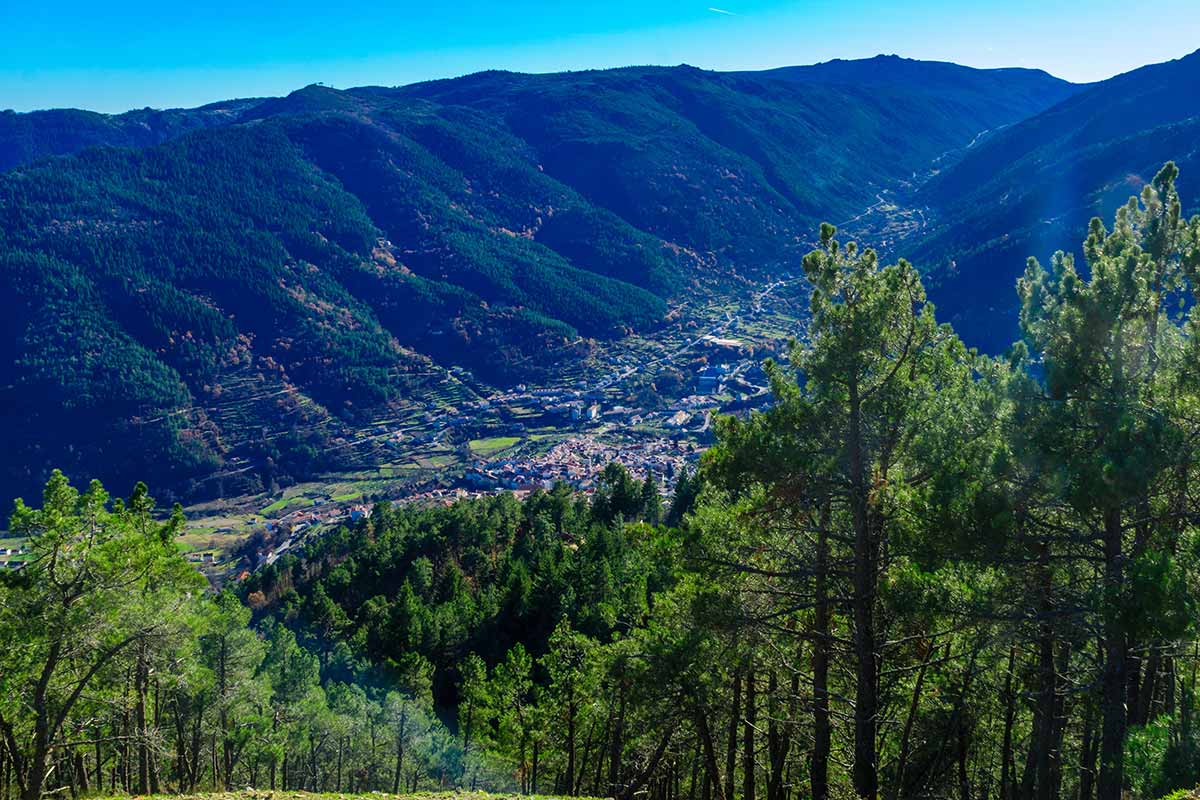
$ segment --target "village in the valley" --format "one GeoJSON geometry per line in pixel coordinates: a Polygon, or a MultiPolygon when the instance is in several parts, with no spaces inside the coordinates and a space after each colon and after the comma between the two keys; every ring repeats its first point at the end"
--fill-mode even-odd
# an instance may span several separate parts
{"type": "Polygon", "coordinates": [[[412,403],[404,414],[365,428],[343,445],[363,455],[364,469],[280,488],[278,493],[195,504],[187,509],[188,527],[181,540],[190,560],[217,582],[273,562],[329,528],[367,516],[376,502],[449,503],[457,499],[510,492],[519,497],[563,483],[584,494],[594,491],[598,475],[611,463],[621,463],[639,481],[652,476],[667,502],[679,477],[692,470],[713,439],[713,422],[720,414],[746,414],[771,402],[763,361],[786,356],[788,340],[797,335],[798,281],[789,275],[730,299],[727,294],[680,307],[670,328],[652,338],[628,337],[597,351],[573,371],[557,374],[552,386],[520,384],[503,390],[486,386],[461,367],[450,368],[426,396],[412,403]]]}

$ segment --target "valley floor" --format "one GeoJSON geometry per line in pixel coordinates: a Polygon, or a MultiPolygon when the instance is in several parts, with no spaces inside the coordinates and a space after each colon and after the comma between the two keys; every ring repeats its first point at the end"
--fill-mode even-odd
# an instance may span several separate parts
{"type": "Polygon", "coordinates": [[[711,415],[749,410],[770,399],[760,364],[766,357],[784,358],[788,340],[800,332],[806,293],[799,278],[783,269],[774,280],[705,288],[672,309],[671,322],[652,336],[629,336],[596,348],[590,357],[545,385],[525,385],[504,389],[487,386],[460,372],[455,399],[414,405],[411,413],[370,426],[351,446],[372,449],[362,457],[371,464],[358,471],[333,473],[268,494],[223,498],[187,507],[188,526],[180,541],[190,560],[217,582],[277,558],[338,522],[368,513],[374,500],[444,503],[460,497],[526,491],[563,481],[586,493],[607,464],[618,460],[640,478],[652,472],[665,492],[694,463],[711,438],[711,415]],[[255,558],[245,560],[238,548],[257,532],[264,540],[255,558]]]}

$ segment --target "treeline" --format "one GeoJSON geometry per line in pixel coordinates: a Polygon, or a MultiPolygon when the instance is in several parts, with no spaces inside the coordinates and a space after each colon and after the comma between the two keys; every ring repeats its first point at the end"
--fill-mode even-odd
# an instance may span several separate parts
{"type": "Polygon", "coordinates": [[[39,511],[18,504],[11,529],[30,540],[29,564],[0,582],[0,790],[32,800],[43,790],[172,791],[241,785],[350,791],[472,787],[663,800],[824,800],[835,797],[1035,800],[1153,798],[1200,783],[1200,739],[1195,724],[1198,653],[1200,362],[1196,301],[1200,286],[1200,219],[1184,220],[1170,164],[1106,226],[1095,220],[1084,245],[1085,266],[1059,253],[1048,271],[1032,260],[1019,286],[1022,338],[1002,359],[980,356],[937,321],[911,264],[880,265],[874,252],[838,242],[830,226],[803,265],[812,287],[811,314],[787,364],[768,364],[776,401],[766,412],[721,421],[717,444],[664,504],[656,485],[611,465],[590,499],[560,487],[519,501],[505,496],[433,508],[386,506],[251,577],[233,594],[205,595],[171,543],[180,520],[156,521],[143,487],[123,503],[110,503],[98,485],[80,496],[56,475],[39,511]]]}

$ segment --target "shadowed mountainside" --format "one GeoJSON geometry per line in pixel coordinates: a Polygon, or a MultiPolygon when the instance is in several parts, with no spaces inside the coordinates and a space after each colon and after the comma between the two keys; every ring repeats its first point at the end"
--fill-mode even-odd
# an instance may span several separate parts
{"type": "Polygon", "coordinates": [[[930,208],[935,223],[910,254],[933,272],[935,285],[931,291],[945,317],[952,320],[965,340],[996,352],[1012,342],[1016,328],[1016,297],[1012,289],[1030,254],[1045,262],[1057,248],[1077,252],[1091,216],[1111,219],[1113,210],[1150,180],[1165,161],[1173,160],[1182,168],[1181,195],[1194,199],[1189,182],[1200,166],[1200,53],[1173,61],[1147,66],[1090,86],[1043,112],[986,138],[921,188],[915,204],[930,208]]]}

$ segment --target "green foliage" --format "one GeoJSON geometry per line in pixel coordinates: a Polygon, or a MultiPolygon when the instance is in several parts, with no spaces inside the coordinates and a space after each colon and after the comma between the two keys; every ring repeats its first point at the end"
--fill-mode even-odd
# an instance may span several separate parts
{"type": "Polygon", "coordinates": [[[1163,769],[1169,744],[1171,723],[1169,719],[1159,718],[1146,725],[1131,730],[1125,744],[1125,757],[1127,765],[1129,785],[1135,798],[1150,798],[1158,796],[1163,779],[1163,769]]]}
{"type": "MultiPolygon", "coordinates": [[[[494,666],[518,643],[536,654],[544,653],[563,615],[586,634],[603,640],[631,626],[645,609],[647,594],[667,579],[646,558],[637,539],[617,528],[605,502],[594,501],[591,508],[578,503],[567,487],[561,486],[518,503],[508,496],[457,503],[445,508],[395,507],[354,529],[342,529],[307,547],[300,559],[286,557],[250,579],[242,590],[278,598],[283,585],[295,586],[312,599],[293,610],[280,606],[274,612],[295,625],[311,648],[328,652],[336,639],[351,642],[357,659],[388,665],[388,673],[397,674],[405,654],[419,654],[433,664],[435,698],[442,704],[454,704],[463,660],[475,654],[494,666]],[[339,620],[332,629],[326,620],[339,620]]],[[[625,485],[627,521],[642,518],[643,488],[616,464],[608,470],[617,484],[625,485]]]]}
{"type": "MultiPolygon", "coordinates": [[[[1017,125],[994,131],[922,187],[914,202],[939,220],[911,245],[913,259],[931,268],[934,298],[964,339],[989,352],[1001,353],[1011,342],[1013,322],[1020,305],[1010,293],[1013,281],[1021,277],[1023,259],[1030,254],[1046,255],[1080,241],[1079,235],[1096,215],[1107,219],[1136,191],[1149,183],[1163,162],[1174,159],[1187,175],[1200,174],[1200,155],[1192,145],[1200,134],[1200,122],[1180,98],[1180,86],[1194,86],[1200,75],[1200,55],[1194,53],[1176,60],[1150,65],[1093,85],[1017,125]]],[[[1082,247],[1073,249],[1076,258],[1083,254],[1082,247]]],[[[1194,195],[1190,208],[1198,209],[1194,195]]]]}
{"type": "Polygon", "coordinates": [[[683,476],[665,520],[657,484],[612,463],[589,499],[562,485],[518,500],[506,494],[437,506],[377,504],[369,517],[312,540],[221,595],[204,594],[173,546],[180,515],[157,516],[142,484],[126,502],[111,501],[97,483],[81,494],[55,472],[38,510],[18,501],[11,530],[31,542],[31,564],[0,576],[0,727],[22,800],[82,785],[91,752],[127,792],[242,785],[358,791],[483,786],[534,794],[745,800],[809,796],[1153,798],[1200,781],[1200,739],[1195,724],[1198,473],[1200,219],[1184,220],[1171,164],[1118,214],[1112,230],[1093,222],[1085,248],[1087,271],[1060,255],[1048,273],[1032,261],[1020,286],[1023,339],[1004,360],[981,357],[939,323],[911,264],[882,265],[874,251],[839,242],[831,225],[803,264],[812,287],[809,324],[784,365],[767,364],[775,401],[762,411],[724,420],[698,474],[683,476]]]}
{"type": "Polygon", "coordinates": [[[80,493],[61,472],[55,471],[46,485],[41,508],[31,508],[18,499],[8,528],[26,541],[29,554],[25,568],[0,577],[0,728],[9,757],[16,763],[18,784],[23,796],[37,798],[43,790],[54,751],[72,736],[75,715],[99,698],[104,676],[123,660],[135,654],[141,681],[149,649],[187,639],[192,621],[189,611],[202,581],[177,552],[173,541],[183,521],[178,506],[165,523],[154,518],[154,504],[144,484],[138,484],[127,501],[113,501],[97,481],[80,493]]]}

